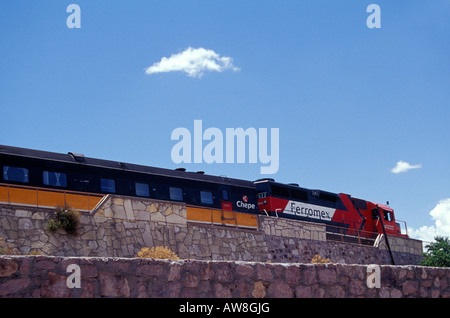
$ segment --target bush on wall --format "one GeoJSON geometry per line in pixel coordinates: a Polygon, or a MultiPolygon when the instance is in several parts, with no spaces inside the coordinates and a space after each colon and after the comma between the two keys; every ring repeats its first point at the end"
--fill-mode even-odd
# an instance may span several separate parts
{"type": "Polygon", "coordinates": [[[137,257],[143,258],[164,259],[178,260],[179,258],[176,254],[167,247],[157,246],[158,247],[154,247],[150,248],[146,247],[142,248],[137,254],[137,257]]]}
{"type": "Polygon", "coordinates": [[[63,229],[69,234],[74,234],[79,226],[80,221],[80,217],[78,212],[71,209],[67,207],[65,208],[59,207],[54,211],[54,215],[48,220],[47,224],[47,228],[50,232],[54,233],[59,229],[63,229]]]}
{"type": "Polygon", "coordinates": [[[320,256],[320,255],[316,253],[314,257],[312,258],[311,263],[314,264],[319,264],[332,263],[329,258],[324,258],[320,256]]]}

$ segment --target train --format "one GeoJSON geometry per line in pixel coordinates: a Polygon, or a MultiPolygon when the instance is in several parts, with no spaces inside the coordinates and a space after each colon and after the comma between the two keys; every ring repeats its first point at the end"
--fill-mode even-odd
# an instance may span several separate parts
{"type": "MultiPolygon", "coordinates": [[[[81,153],[69,152],[65,154],[8,146],[0,144],[0,166],[2,170],[2,178],[0,182],[0,190],[13,187],[32,189],[40,189],[50,192],[70,191],[101,196],[109,194],[176,202],[180,202],[196,209],[196,213],[200,215],[205,211],[228,211],[242,215],[261,215],[325,224],[329,233],[343,233],[348,236],[373,238],[380,234],[408,237],[402,230],[395,217],[393,209],[386,205],[352,197],[352,195],[304,188],[294,183],[280,183],[271,178],[248,180],[209,175],[202,171],[187,171],[183,168],[167,169],[88,157],[81,153]]],[[[0,191],[0,202],[5,202],[10,195],[0,191]]]]}

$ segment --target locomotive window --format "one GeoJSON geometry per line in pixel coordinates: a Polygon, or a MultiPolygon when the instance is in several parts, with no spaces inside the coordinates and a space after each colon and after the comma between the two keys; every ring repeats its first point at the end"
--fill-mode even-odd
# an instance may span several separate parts
{"type": "Polygon", "coordinates": [[[365,210],[367,210],[367,202],[363,200],[354,198],[352,198],[352,201],[355,207],[355,208],[365,210]]]}
{"type": "Polygon", "coordinates": [[[115,181],[112,179],[101,178],[101,191],[104,192],[115,193],[115,181]]]}
{"type": "Polygon", "coordinates": [[[205,204],[213,204],[213,197],[211,192],[207,191],[200,191],[200,194],[201,202],[205,204]]]}
{"type": "Polygon", "coordinates": [[[376,209],[372,209],[372,219],[375,220],[378,218],[378,210],[376,209]]]}
{"type": "Polygon", "coordinates": [[[337,202],[339,200],[339,196],[335,194],[325,192],[321,191],[319,193],[319,199],[330,202],[337,202]]]}
{"type": "Polygon", "coordinates": [[[272,195],[277,196],[289,197],[289,188],[286,188],[272,185],[271,189],[272,191],[272,195]]]}
{"type": "Polygon", "coordinates": [[[223,189],[222,192],[222,197],[224,201],[229,201],[230,199],[229,190],[223,189]]]}
{"type": "Polygon", "coordinates": [[[392,217],[392,213],[387,211],[384,211],[384,219],[387,221],[392,221],[393,219],[392,217]]]}
{"type": "Polygon", "coordinates": [[[170,194],[170,199],[173,200],[179,201],[183,201],[183,195],[182,190],[181,188],[171,187],[169,188],[170,194]]]}
{"type": "Polygon", "coordinates": [[[66,187],[67,185],[67,181],[66,174],[62,173],[46,171],[43,171],[43,183],[46,185],[61,187],[66,187]]]}
{"type": "Polygon", "coordinates": [[[291,198],[295,199],[304,200],[302,201],[307,201],[308,199],[307,191],[304,191],[295,189],[291,189],[291,198]]]}
{"type": "Polygon", "coordinates": [[[7,166],[3,166],[3,179],[8,181],[12,181],[28,183],[29,181],[28,169],[24,168],[7,166]]]}
{"type": "Polygon", "coordinates": [[[135,185],[136,191],[136,195],[138,196],[145,197],[149,197],[149,185],[144,183],[137,183],[137,181],[135,185]]]}

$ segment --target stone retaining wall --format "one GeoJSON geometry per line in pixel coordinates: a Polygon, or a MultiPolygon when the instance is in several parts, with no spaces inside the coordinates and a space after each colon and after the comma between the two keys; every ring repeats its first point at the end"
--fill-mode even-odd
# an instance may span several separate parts
{"type": "Polygon", "coordinates": [[[379,285],[373,284],[371,289],[367,281],[372,282],[372,271],[367,272],[369,267],[362,265],[328,264],[288,264],[245,262],[207,261],[177,261],[131,258],[72,258],[41,256],[0,256],[0,297],[61,297],[65,298],[92,297],[137,297],[198,298],[274,298],[311,297],[318,298],[353,297],[376,298],[421,297],[450,297],[450,269],[413,266],[379,266],[379,276],[375,276],[379,281],[379,285]],[[75,269],[68,265],[77,265],[79,270],[75,269]]]}
{"type": "Polygon", "coordinates": [[[295,220],[273,217],[264,216],[260,216],[260,227],[264,234],[277,237],[285,237],[318,241],[325,242],[326,238],[325,224],[303,222],[295,220]]]}
{"type": "MultiPolygon", "coordinates": [[[[108,195],[91,213],[81,212],[81,224],[75,235],[70,235],[61,230],[51,234],[46,228],[48,219],[53,213],[52,209],[12,206],[4,205],[0,207],[0,238],[6,239],[8,246],[20,254],[30,254],[65,256],[120,257],[134,257],[142,247],[167,246],[182,259],[253,261],[262,262],[296,262],[309,263],[316,253],[336,263],[371,264],[391,264],[389,254],[382,244],[376,247],[326,241],[325,225],[273,217],[259,216],[259,230],[239,229],[232,227],[192,223],[187,220],[185,205],[171,202],[108,195]]],[[[390,241],[394,254],[396,264],[417,264],[421,258],[418,241],[400,238],[390,241]]]]}
{"type": "MultiPolygon", "coordinates": [[[[415,239],[400,237],[392,236],[388,236],[389,244],[392,251],[402,253],[417,254],[421,254],[422,250],[423,250],[422,245],[422,241],[415,239]]],[[[379,239],[375,246],[381,249],[387,250],[386,242],[384,238],[384,234],[382,234],[379,239]]]]}

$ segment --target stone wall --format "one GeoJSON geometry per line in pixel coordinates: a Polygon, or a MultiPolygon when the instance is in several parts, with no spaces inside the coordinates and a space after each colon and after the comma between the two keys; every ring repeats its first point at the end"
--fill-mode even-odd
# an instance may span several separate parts
{"type": "MultiPolygon", "coordinates": [[[[389,244],[392,251],[400,253],[419,254],[422,252],[423,247],[422,241],[415,239],[400,237],[392,236],[388,236],[389,244]]],[[[382,233],[375,244],[375,246],[381,249],[387,250],[387,244],[382,233]]]]}
{"type": "MultiPolygon", "coordinates": [[[[272,236],[268,237],[266,235],[266,240],[269,260],[273,262],[300,263],[310,263],[312,258],[317,254],[325,258],[329,258],[331,262],[343,264],[393,264],[389,252],[383,248],[331,241],[324,242],[320,241],[299,239],[287,237],[272,236]]],[[[393,252],[394,262],[397,265],[417,265],[423,258],[423,256],[415,253],[395,252],[393,252]]]]}
{"type": "Polygon", "coordinates": [[[300,239],[312,240],[324,242],[326,241],[326,233],[324,224],[316,223],[303,222],[295,220],[282,218],[264,216],[260,215],[260,227],[262,232],[267,235],[277,237],[286,237],[300,239]]]}
{"type": "MultiPolygon", "coordinates": [[[[370,289],[367,280],[372,281],[372,271],[367,272],[369,267],[362,265],[328,264],[282,264],[272,263],[181,260],[177,261],[131,258],[70,258],[47,256],[0,256],[0,297],[60,297],[67,298],[90,297],[119,297],[216,298],[279,298],[305,297],[323,298],[352,297],[381,298],[416,297],[450,297],[450,269],[413,266],[379,266],[379,285],[374,284],[370,289]],[[78,265],[79,270],[78,275],[76,270],[68,265],[78,265]]],[[[175,308],[165,308],[166,315],[175,308]]]]}
{"type": "MultiPolygon", "coordinates": [[[[40,208],[11,206],[6,205],[0,206],[0,238],[6,239],[8,246],[20,254],[30,254],[65,256],[118,257],[134,257],[142,247],[167,246],[183,259],[252,261],[261,262],[296,262],[309,263],[316,253],[336,263],[359,264],[391,264],[389,254],[382,243],[377,247],[327,241],[324,225],[272,217],[259,216],[259,230],[243,229],[232,227],[193,223],[187,220],[186,205],[170,202],[108,195],[91,213],[81,212],[81,224],[75,235],[70,235],[61,230],[53,234],[46,230],[48,218],[52,216],[53,210],[40,208]]],[[[420,261],[421,246],[418,241],[399,238],[394,240],[390,239],[396,264],[416,264],[420,261]]]]}

